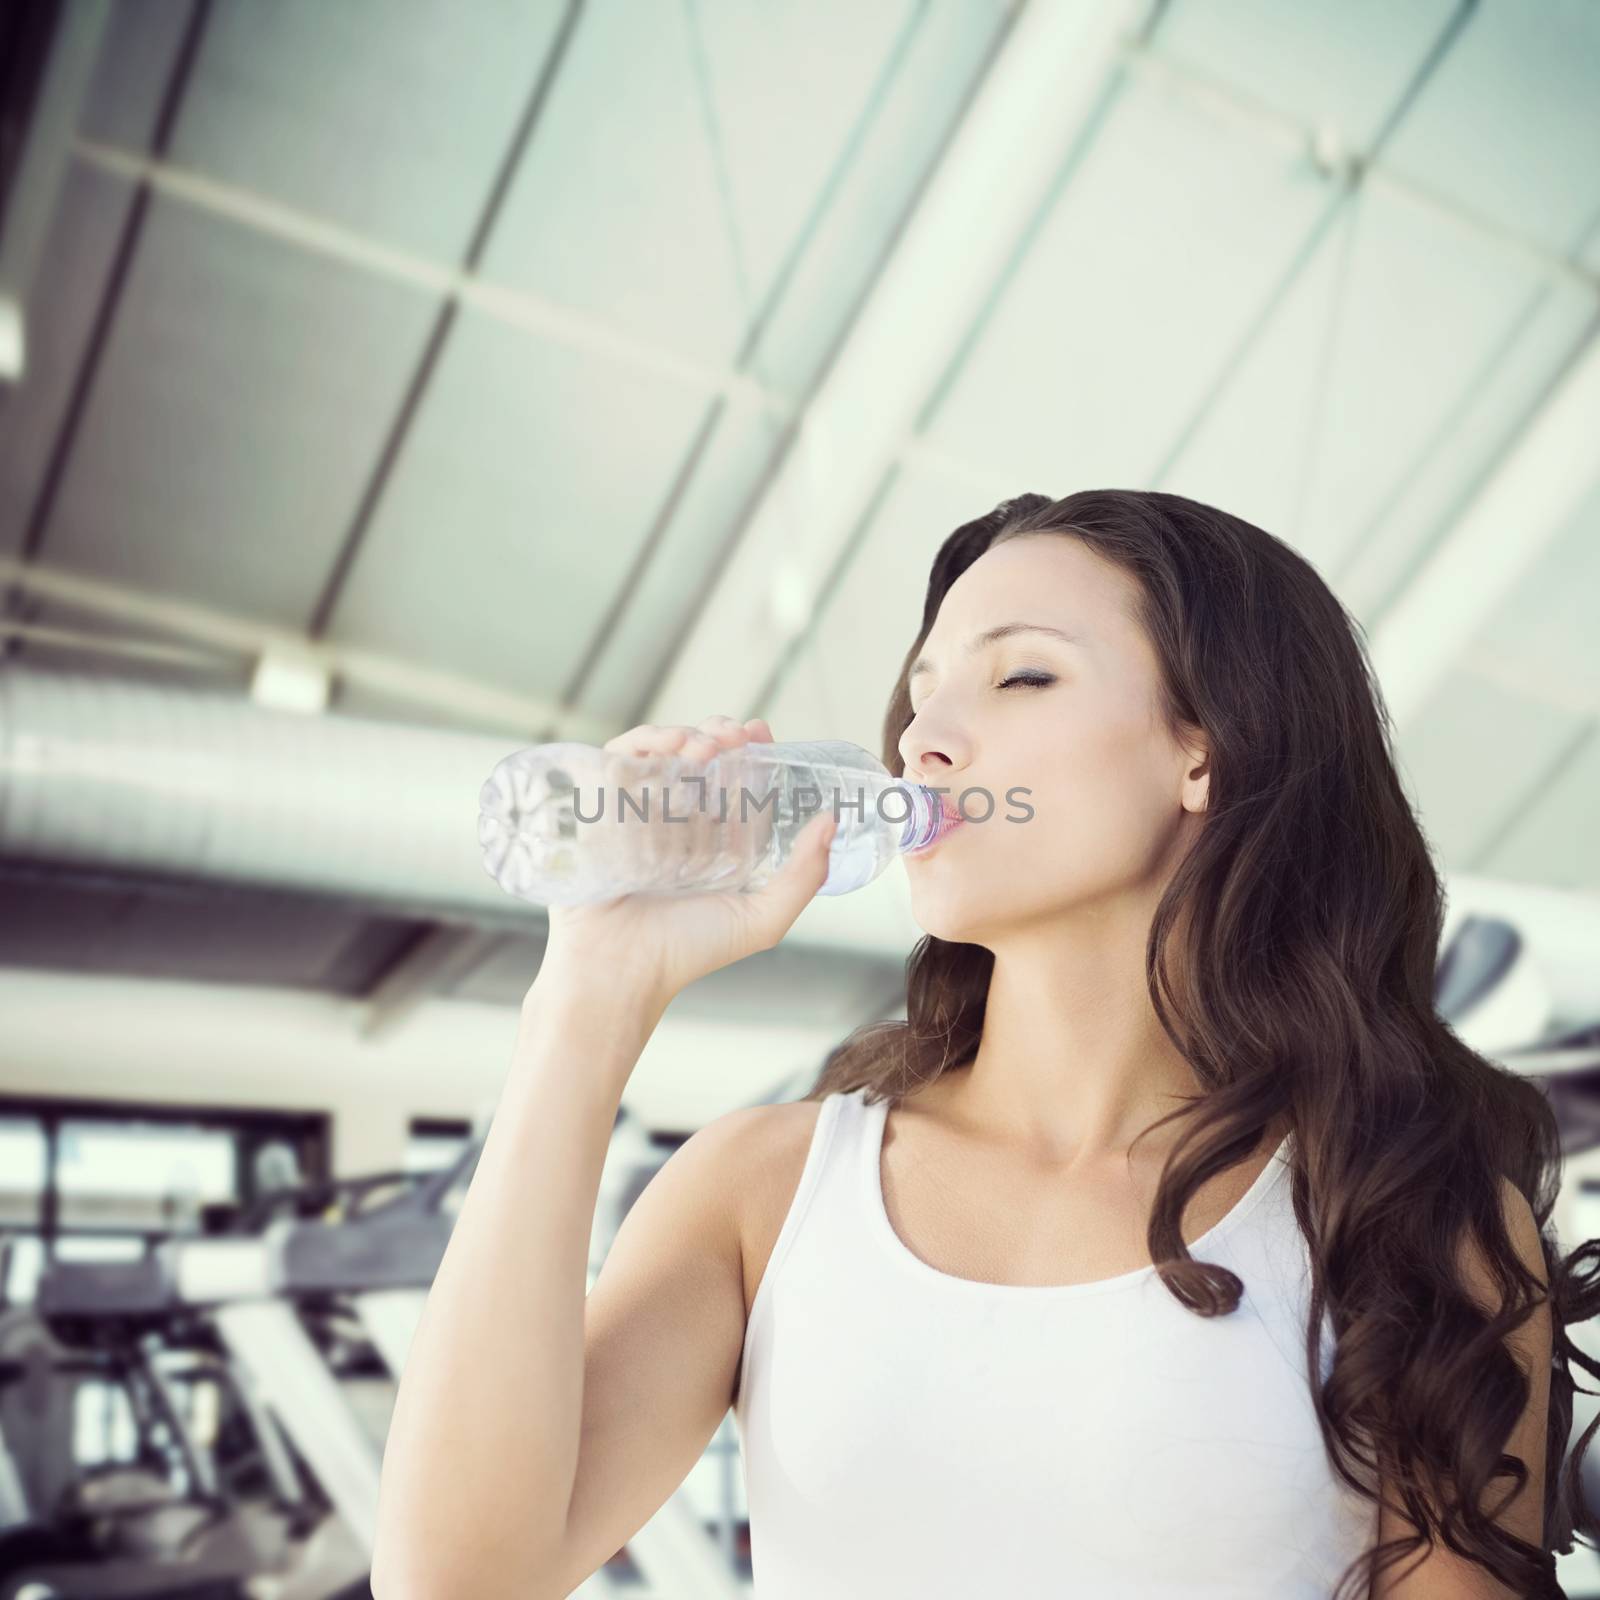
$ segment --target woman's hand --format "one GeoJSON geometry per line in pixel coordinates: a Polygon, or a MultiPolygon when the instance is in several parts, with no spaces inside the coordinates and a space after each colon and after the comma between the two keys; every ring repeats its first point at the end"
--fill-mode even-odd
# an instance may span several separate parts
{"type": "MultiPolygon", "coordinates": [[[[605,974],[618,985],[639,986],[661,1007],[691,982],[754,952],[775,947],[826,879],[835,821],[826,810],[806,823],[786,864],[760,889],[663,894],[631,893],[579,906],[549,906],[549,939],[541,971],[605,974]]],[[[641,724],[601,747],[622,759],[676,756],[697,765],[752,743],[773,742],[771,730],[762,718],[740,724],[727,716],[710,716],[697,726],[641,724]]],[[[653,839],[683,850],[685,866],[741,845],[759,850],[771,827],[771,813],[758,811],[754,822],[739,819],[739,803],[730,796],[730,817],[721,823],[703,788],[685,806],[674,789],[673,816],[688,816],[670,825],[681,834],[653,833],[653,839]]],[[[652,837],[638,817],[629,815],[613,825],[612,842],[652,837]]],[[[608,815],[617,809],[613,795],[604,798],[608,815]]]]}

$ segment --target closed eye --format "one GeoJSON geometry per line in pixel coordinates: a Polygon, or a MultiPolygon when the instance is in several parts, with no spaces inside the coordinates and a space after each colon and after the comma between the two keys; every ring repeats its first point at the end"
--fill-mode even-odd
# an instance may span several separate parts
{"type": "MultiPolygon", "coordinates": [[[[998,689],[1005,689],[1015,687],[1047,687],[1058,681],[1054,675],[1034,670],[1015,673],[1004,679],[994,686],[998,689]]],[[[913,718],[921,713],[919,709],[914,703],[910,708],[913,718]]]]}

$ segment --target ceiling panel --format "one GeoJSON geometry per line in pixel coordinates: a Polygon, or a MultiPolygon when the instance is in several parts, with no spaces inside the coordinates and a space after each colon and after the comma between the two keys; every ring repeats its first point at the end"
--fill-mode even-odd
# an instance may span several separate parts
{"type": "MultiPolygon", "coordinates": [[[[699,51],[706,97],[699,141],[707,151],[719,150],[748,288],[759,290],[772,283],[883,80],[884,69],[907,27],[918,25],[927,9],[911,0],[882,0],[865,7],[856,0],[773,0],[755,7],[743,0],[694,0],[672,11],[684,24],[678,52],[690,56],[699,51]]],[[[611,0],[615,10],[634,20],[639,11],[624,0],[611,0]]]]}
{"type": "Polygon", "coordinates": [[[1439,413],[1435,430],[1364,526],[1355,529],[1337,570],[1327,574],[1348,606],[1365,619],[1375,619],[1400,592],[1477,490],[1538,411],[1575,351],[1595,333],[1600,306],[1573,285],[1546,280],[1536,289],[1485,356],[1481,368],[1439,413]]]}
{"type": "Polygon", "coordinates": [[[425,665],[459,670],[508,689],[552,695],[569,679],[650,526],[700,422],[701,396],[676,380],[539,339],[465,310],[456,319],[335,612],[330,634],[338,641],[399,653],[425,665]]]}
{"type": "MultiPolygon", "coordinates": [[[[1503,598],[1494,617],[1467,654],[1487,649],[1515,664],[1524,677],[1547,685],[1551,700],[1583,703],[1600,712],[1600,533],[1600,476],[1598,472],[1592,487],[1571,518],[1537,560],[1503,598]]],[[[1597,792],[1595,810],[1600,814],[1600,796],[1597,792]]]]}
{"type": "Polygon", "coordinates": [[[1125,88],[1010,279],[925,431],[931,444],[1024,481],[1051,481],[1066,486],[1146,483],[1211,387],[1329,198],[1321,181],[1263,140],[1202,108],[1138,81],[1125,88]]]}
{"type": "MultiPolygon", "coordinates": [[[[1494,358],[1546,282],[1523,258],[1385,191],[1366,192],[1352,216],[1356,230],[1337,311],[1328,313],[1338,333],[1319,375],[1313,461],[1302,516],[1282,531],[1327,571],[1338,571],[1351,547],[1352,532],[1373,521],[1394,485],[1404,480],[1463,392],[1496,384],[1494,358]]],[[[1545,373],[1525,390],[1501,393],[1502,417],[1520,414],[1544,387],[1545,373]]]]}
{"type": "Polygon", "coordinates": [[[484,259],[485,275],[603,317],[616,330],[718,367],[731,363],[782,259],[796,241],[906,19],[908,5],[798,0],[751,9],[733,4],[637,6],[622,0],[602,0],[586,9],[535,142],[520,170],[484,259]],[[707,82],[727,167],[718,170],[701,83],[707,82]],[[698,73],[692,18],[709,47],[698,73]]]}
{"type": "Polygon", "coordinates": [[[990,497],[927,466],[910,466],[898,472],[870,524],[848,554],[803,643],[788,666],[768,709],[762,708],[777,738],[845,738],[881,757],[882,723],[898,673],[918,630],[928,572],[940,544],[958,526],[988,512],[1001,498],[1025,492],[1064,494],[1068,490],[1019,481],[990,497]]]}
{"type": "MultiPolygon", "coordinates": [[[[41,256],[42,267],[28,301],[27,362],[23,381],[13,389],[0,388],[0,553],[19,553],[84,355],[134,197],[133,186],[78,162],[69,162],[41,256]]],[[[186,24],[193,10],[191,0],[151,0],[141,5],[112,7],[108,16],[98,59],[86,91],[81,126],[83,133],[143,153],[149,146],[186,24]]]]}
{"type": "Polygon", "coordinates": [[[1388,191],[1376,190],[1347,207],[1161,485],[1229,505],[1294,544],[1333,582],[1374,541],[1386,545],[1385,574],[1402,568],[1411,547],[1432,533],[1442,500],[1453,503],[1493,448],[1544,391],[1591,314],[1586,297],[1570,284],[1553,283],[1520,255],[1388,191]],[[1418,501],[1405,521],[1382,526],[1403,487],[1430,458],[1435,476],[1434,518],[1423,519],[1418,501]],[[1474,428],[1462,429],[1460,412],[1467,397],[1473,401],[1474,428]]]}
{"type": "Polygon", "coordinates": [[[661,504],[666,526],[614,626],[607,630],[599,653],[577,687],[575,702],[585,710],[613,716],[619,728],[634,726],[642,718],[681,631],[696,618],[717,571],[719,554],[774,457],[783,423],[757,408],[722,406],[705,424],[711,431],[692,461],[686,452],[682,468],[688,479],[678,500],[661,504]]]}
{"type": "Polygon", "coordinates": [[[297,628],[304,628],[369,474],[435,308],[418,295],[176,204],[155,201],[151,210],[42,547],[41,560],[297,628]]]}
{"type": "Polygon", "coordinates": [[[1600,829],[1595,828],[1596,796],[1600,794],[1600,722],[1589,722],[1586,736],[1569,748],[1561,772],[1550,774],[1481,865],[1486,875],[1562,887],[1600,891],[1600,829]]]}
{"type": "MultiPolygon", "coordinates": [[[[829,356],[842,315],[870,287],[897,223],[961,111],[998,26],[1000,6],[923,7],[908,15],[899,46],[884,59],[879,83],[861,117],[856,143],[793,263],[749,369],[782,393],[807,391],[829,356]]],[[[664,530],[662,541],[579,691],[578,704],[631,724],[643,714],[682,628],[702,603],[719,554],[759,487],[783,432],[778,414],[741,405],[723,407],[664,530]]]]}
{"type": "Polygon", "coordinates": [[[1544,0],[1533,6],[1518,0],[1482,0],[1430,83],[1425,96],[1401,126],[1386,153],[1385,162],[1445,196],[1557,254],[1568,253],[1592,225],[1600,206],[1595,163],[1600,148],[1600,9],[1589,0],[1544,0]]]}
{"type": "Polygon", "coordinates": [[[229,0],[213,6],[171,141],[172,161],[448,264],[462,259],[523,110],[541,73],[566,7],[565,0],[475,0],[469,14],[449,0],[229,0]]]}
{"type": "Polygon", "coordinates": [[[1279,113],[1309,123],[1333,125],[1347,140],[1363,147],[1370,144],[1453,12],[1460,8],[1456,0],[1414,0],[1399,6],[1388,0],[1326,0],[1288,5],[1281,0],[1229,0],[1225,5],[1203,0],[1176,0],[1164,14],[1154,37],[1159,53],[1177,58],[1279,113]]]}
{"type": "Polygon", "coordinates": [[[67,169],[60,204],[44,244],[42,258],[49,266],[29,304],[26,369],[22,382],[12,390],[0,390],[0,552],[12,557],[21,553],[26,532],[68,404],[133,193],[121,180],[77,164],[67,169]]]}
{"type": "Polygon", "coordinates": [[[981,79],[1009,8],[1003,0],[974,0],[960,5],[919,5],[908,11],[904,27],[879,65],[878,76],[862,104],[847,143],[835,155],[836,166],[781,286],[775,286],[771,320],[763,329],[755,364],[763,377],[786,394],[809,392],[828,360],[850,313],[871,285],[926,177],[933,170],[981,79]]]}
{"type": "Polygon", "coordinates": [[[195,9],[195,0],[140,0],[135,4],[110,5],[97,63],[86,94],[80,130],[89,138],[141,152],[150,149],[161,109],[195,9]]]}

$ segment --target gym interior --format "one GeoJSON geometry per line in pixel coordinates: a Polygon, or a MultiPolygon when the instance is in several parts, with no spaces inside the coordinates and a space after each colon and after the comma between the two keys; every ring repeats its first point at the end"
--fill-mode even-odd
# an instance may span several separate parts
{"type": "MultiPolygon", "coordinates": [[[[1405,779],[1449,892],[1434,998],[1464,1042],[1545,1090],[1562,1125],[1561,1245],[1600,1236],[1600,450],[1600,8],[1555,0],[1082,0],[9,0],[0,19],[0,1596],[344,1600],[367,1594],[385,1435],[412,1336],[499,1098],[548,916],[486,872],[478,799],[490,770],[518,749],[723,714],[875,751],[931,558],[950,530],[1025,489],[1160,488],[1233,509],[1310,559],[1365,629],[1405,779]]],[[[852,1029],[905,1015],[905,961],[921,934],[895,866],[855,892],[813,900],[781,943],[696,982],[673,1001],[624,1091],[597,1200],[588,1281],[642,1188],[693,1132],[732,1109],[800,1097],[852,1029]]],[[[575,1593],[717,1600],[755,1593],[739,1441],[731,1414],[662,1509],[575,1593]]],[[[1557,1560],[1567,1594],[1600,1597],[1600,1559],[1582,1545],[1557,1560]]]]}

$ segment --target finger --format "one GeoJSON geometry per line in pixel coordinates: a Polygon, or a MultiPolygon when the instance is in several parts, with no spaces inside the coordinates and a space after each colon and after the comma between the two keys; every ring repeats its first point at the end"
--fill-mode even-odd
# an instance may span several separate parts
{"type": "Polygon", "coordinates": [[[699,726],[700,732],[713,738],[723,747],[744,743],[750,737],[748,729],[730,717],[723,715],[714,715],[703,720],[699,726]]]}
{"type": "Polygon", "coordinates": [[[715,833],[715,848],[720,861],[717,882],[746,880],[764,855],[771,832],[771,813],[756,810],[752,802],[759,798],[761,772],[751,764],[748,731],[727,719],[738,736],[729,739],[708,769],[707,806],[715,833]]]}
{"type": "Polygon", "coordinates": [[[832,841],[836,835],[837,823],[828,811],[812,818],[796,837],[794,849],[782,868],[753,896],[758,924],[768,948],[777,943],[827,879],[832,841]]]}
{"type": "Polygon", "coordinates": [[[625,795],[636,805],[645,797],[652,763],[659,756],[631,742],[642,730],[632,730],[603,746],[607,754],[597,806],[590,805],[594,820],[585,823],[586,849],[596,864],[613,882],[644,882],[648,876],[648,863],[644,853],[651,832],[639,825],[636,811],[622,802],[625,795]]]}
{"type": "Polygon", "coordinates": [[[736,817],[722,815],[727,806],[728,778],[737,780],[739,769],[738,751],[750,741],[748,729],[727,715],[713,714],[698,724],[702,735],[713,741],[714,748],[707,763],[705,788],[696,810],[695,826],[690,843],[690,867],[697,879],[712,885],[739,875],[744,847],[736,817]]]}
{"type": "Polygon", "coordinates": [[[697,770],[717,753],[716,740],[691,725],[679,726],[683,738],[675,753],[678,759],[663,775],[656,793],[662,812],[659,826],[653,830],[651,844],[656,856],[656,881],[667,887],[695,881],[698,854],[705,827],[703,788],[686,780],[702,776],[697,770]]]}
{"type": "Polygon", "coordinates": [[[680,793],[674,792],[670,775],[674,765],[699,759],[690,742],[700,736],[689,726],[645,724],[636,726],[608,742],[607,803],[600,830],[612,871],[625,880],[668,886],[677,878],[685,852],[684,821],[662,824],[659,817],[669,806],[674,817],[683,818],[686,809],[680,793]],[[622,805],[624,794],[631,804],[622,805]]]}
{"type": "Polygon", "coordinates": [[[660,753],[669,753],[679,748],[694,730],[679,726],[664,726],[641,724],[609,740],[603,748],[620,754],[640,757],[660,753]]]}
{"type": "Polygon", "coordinates": [[[702,720],[694,739],[684,745],[685,756],[695,760],[703,768],[688,804],[689,824],[685,831],[682,870],[687,880],[713,888],[736,874],[737,863],[732,853],[738,842],[723,815],[727,772],[724,758],[747,742],[748,735],[731,717],[715,714],[702,720]]]}
{"type": "Polygon", "coordinates": [[[678,754],[687,760],[700,759],[716,750],[715,738],[690,725],[642,725],[613,741],[629,754],[641,756],[678,754]]]}
{"type": "Polygon", "coordinates": [[[641,879],[668,888],[691,877],[706,826],[699,788],[685,783],[684,778],[698,776],[693,770],[713,758],[720,748],[716,738],[693,726],[641,724],[610,741],[605,748],[619,760],[618,787],[627,790],[644,813],[629,811],[618,822],[622,857],[641,879]]]}
{"type": "Polygon", "coordinates": [[[750,735],[742,756],[729,764],[738,777],[738,787],[730,803],[740,807],[740,859],[749,869],[764,861],[771,853],[781,799],[775,807],[772,800],[783,788],[782,777],[771,754],[760,750],[759,745],[773,743],[770,726],[761,717],[747,719],[743,725],[750,735]]]}
{"type": "Polygon", "coordinates": [[[705,761],[716,755],[721,745],[715,733],[707,731],[702,727],[686,727],[684,729],[685,738],[678,753],[688,762],[705,761]]]}

